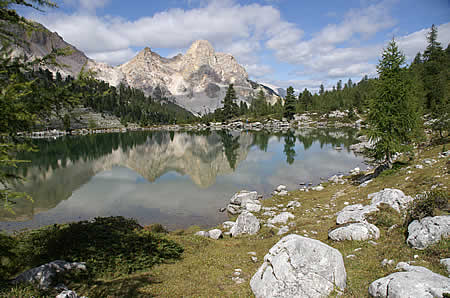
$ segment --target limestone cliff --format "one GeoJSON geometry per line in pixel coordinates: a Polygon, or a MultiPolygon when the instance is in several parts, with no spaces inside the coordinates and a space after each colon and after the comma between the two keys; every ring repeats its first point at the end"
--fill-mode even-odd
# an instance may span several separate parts
{"type": "Polygon", "coordinates": [[[268,102],[274,104],[279,98],[278,94],[266,86],[250,81],[244,67],[240,65],[232,55],[216,52],[209,42],[205,40],[195,41],[184,55],[180,54],[172,58],[166,58],[162,57],[147,47],[126,63],[115,67],[89,59],[85,54],[66,42],[55,32],[51,32],[41,25],[35,24],[40,29],[29,35],[16,26],[10,29],[27,41],[23,44],[14,46],[14,56],[25,55],[27,59],[42,57],[50,53],[52,49],[69,48],[72,53],[67,56],[58,57],[59,67],[50,66],[47,68],[53,72],[59,71],[64,77],[70,75],[76,77],[83,68],[93,70],[98,78],[116,87],[122,83],[129,86],[143,90],[146,95],[150,95],[156,98],[165,98],[174,102],[188,110],[197,114],[204,114],[223,106],[221,102],[224,97],[229,84],[233,83],[239,102],[244,101],[250,104],[251,99],[261,89],[266,93],[268,102]]]}

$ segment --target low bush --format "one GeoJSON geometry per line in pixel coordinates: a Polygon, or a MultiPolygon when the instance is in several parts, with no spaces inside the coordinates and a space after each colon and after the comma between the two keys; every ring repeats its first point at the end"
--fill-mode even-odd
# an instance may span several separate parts
{"type": "Polygon", "coordinates": [[[415,220],[420,220],[426,217],[436,216],[436,210],[448,211],[448,201],[449,195],[447,191],[443,190],[432,190],[418,196],[413,202],[411,202],[407,210],[406,218],[404,223],[407,228],[411,222],[415,220]]]}
{"type": "Polygon", "coordinates": [[[394,225],[395,224],[401,223],[401,216],[397,211],[387,204],[380,204],[378,207],[378,211],[368,214],[367,217],[368,222],[372,223],[378,227],[384,227],[388,228],[394,225]]]}
{"type": "Polygon", "coordinates": [[[184,249],[176,243],[167,239],[163,235],[153,233],[144,229],[134,220],[121,217],[108,217],[106,218],[96,218],[91,221],[84,221],[62,225],[54,225],[18,235],[19,244],[17,253],[21,256],[21,267],[25,268],[38,265],[59,259],[69,261],[86,262],[90,274],[109,273],[114,275],[118,274],[129,273],[148,268],[165,260],[179,258],[184,249]]]}
{"type": "Polygon", "coordinates": [[[11,236],[0,233],[0,282],[3,280],[7,280],[11,274],[15,270],[14,266],[16,258],[17,257],[14,251],[16,247],[17,243],[15,239],[11,236]]]}

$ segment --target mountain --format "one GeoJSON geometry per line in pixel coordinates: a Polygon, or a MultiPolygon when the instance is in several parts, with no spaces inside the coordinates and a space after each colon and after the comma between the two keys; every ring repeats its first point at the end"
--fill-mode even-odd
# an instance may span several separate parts
{"type": "Polygon", "coordinates": [[[244,101],[251,105],[251,98],[255,96],[261,88],[267,96],[267,101],[274,105],[279,98],[279,94],[270,88],[251,81],[244,67],[240,65],[232,55],[217,52],[208,41],[204,40],[195,41],[184,55],[180,54],[172,58],[164,58],[147,47],[145,48],[129,61],[116,67],[94,61],[73,46],[66,42],[55,32],[51,32],[41,25],[35,24],[40,29],[29,35],[17,27],[11,28],[12,31],[22,36],[28,43],[14,46],[14,56],[25,55],[29,58],[38,58],[50,53],[52,49],[68,48],[72,51],[71,55],[58,57],[59,67],[47,67],[50,71],[54,72],[58,71],[64,76],[70,75],[76,77],[83,68],[93,70],[97,78],[115,86],[122,84],[143,90],[146,95],[150,95],[155,98],[165,98],[196,114],[205,114],[223,106],[221,102],[225,95],[229,84],[233,84],[239,101],[244,101]]]}
{"type": "Polygon", "coordinates": [[[266,88],[268,88],[274,91],[276,94],[277,95],[283,98],[286,96],[286,89],[266,83],[260,83],[260,85],[266,88]]]}

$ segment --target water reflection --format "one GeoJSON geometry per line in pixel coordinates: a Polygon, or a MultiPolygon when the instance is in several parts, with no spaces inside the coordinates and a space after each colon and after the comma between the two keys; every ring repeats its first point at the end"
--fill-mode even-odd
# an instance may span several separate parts
{"type": "Polygon", "coordinates": [[[158,222],[174,227],[183,227],[193,224],[212,225],[224,219],[224,215],[218,214],[217,209],[223,207],[232,194],[241,189],[251,189],[267,195],[277,184],[284,183],[291,189],[297,188],[299,182],[318,182],[319,178],[362,165],[362,159],[347,150],[340,151],[332,150],[336,145],[346,148],[354,142],[354,130],[303,130],[289,132],[285,134],[270,134],[266,132],[231,132],[227,131],[194,133],[162,132],[140,132],[69,137],[56,140],[40,140],[35,143],[40,149],[39,153],[27,153],[19,158],[32,160],[31,166],[18,170],[27,180],[16,186],[17,190],[28,192],[33,196],[34,202],[19,201],[15,209],[15,216],[0,210],[0,229],[10,230],[89,218],[96,216],[123,215],[136,218],[143,224],[158,222]]]}

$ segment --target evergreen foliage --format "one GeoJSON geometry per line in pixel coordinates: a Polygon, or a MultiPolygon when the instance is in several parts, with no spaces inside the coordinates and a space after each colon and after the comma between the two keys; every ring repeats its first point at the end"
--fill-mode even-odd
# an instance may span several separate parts
{"type": "Polygon", "coordinates": [[[397,152],[401,152],[407,149],[406,145],[411,142],[412,138],[417,135],[419,117],[417,106],[411,93],[411,84],[405,75],[406,70],[403,66],[405,62],[405,56],[400,51],[395,41],[393,39],[384,51],[377,67],[379,78],[376,85],[376,96],[371,99],[370,104],[370,108],[367,119],[369,127],[367,132],[370,140],[374,143],[373,155],[378,160],[384,158],[386,162],[390,164],[392,160],[392,155],[397,152]]]}
{"type": "Polygon", "coordinates": [[[296,101],[293,87],[289,86],[287,90],[287,94],[285,100],[284,110],[283,115],[285,117],[289,120],[292,120],[296,111],[296,101]]]}

